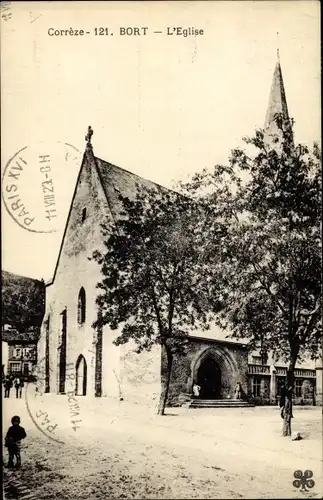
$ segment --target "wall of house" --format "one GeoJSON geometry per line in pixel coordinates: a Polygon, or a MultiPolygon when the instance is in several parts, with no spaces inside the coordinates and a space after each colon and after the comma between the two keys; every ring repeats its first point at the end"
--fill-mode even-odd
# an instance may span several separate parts
{"type": "MultiPolygon", "coordinates": [[[[269,352],[267,358],[266,364],[270,366],[273,365],[277,365],[283,367],[287,367],[288,363],[279,357],[279,359],[275,358],[271,352],[269,352]]],[[[256,349],[248,354],[248,364],[261,364],[261,356],[260,349],[256,349]]],[[[301,362],[297,362],[295,368],[315,369],[315,361],[308,358],[301,362]]]]}
{"type": "MultiPolygon", "coordinates": [[[[263,360],[259,349],[249,353],[248,359],[250,383],[250,400],[259,405],[277,404],[279,400],[281,388],[286,382],[286,376],[288,364],[284,360],[275,358],[269,351],[266,363],[262,364],[263,360]]],[[[303,361],[296,364],[295,371],[294,397],[293,399],[295,404],[306,405],[311,405],[316,404],[315,390],[316,392],[315,362],[309,359],[303,361]]]]}
{"type": "Polygon", "coordinates": [[[6,373],[16,374],[17,373],[21,373],[27,377],[31,374],[37,358],[37,347],[36,343],[18,342],[17,343],[13,342],[6,343],[8,342],[2,343],[7,345],[5,354],[6,358],[6,373]]]}
{"type": "MultiPolygon", "coordinates": [[[[38,352],[40,363],[44,362],[46,350],[46,322],[49,318],[49,340],[50,392],[57,393],[59,373],[58,366],[58,348],[61,340],[62,324],[62,313],[66,308],[66,326],[67,330],[66,353],[66,391],[75,390],[76,364],[80,356],[84,356],[87,368],[87,376],[86,395],[95,395],[95,372],[97,341],[97,332],[92,326],[97,317],[96,299],[98,292],[96,286],[101,277],[100,268],[96,262],[90,259],[94,250],[102,249],[102,241],[100,223],[108,220],[112,221],[108,205],[96,170],[91,160],[85,155],[83,161],[83,166],[78,180],[76,196],[75,196],[54,282],[46,288],[46,309],[39,343],[38,352]],[[83,324],[78,324],[78,298],[81,287],[85,289],[86,301],[86,318],[83,324]],[[86,207],[86,218],[82,224],[82,211],[86,207]]],[[[103,333],[102,353],[103,359],[108,358],[111,345],[111,339],[106,329],[103,333]]],[[[102,394],[109,394],[109,390],[106,383],[102,394]]],[[[106,370],[111,371],[111,363],[106,363],[106,370]]],[[[114,386],[112,392],[116,392],[114,386]]]]}
{"type": "MultiPolygon", "coordinates": [[[[271,379],[270,375],[259,375],[249,375],[250,379],[250,389],[249,398],[255,405],[263,405],[278,404],[279,402],[281,387],[286,383],[286,376],[276,376],[275,385],[273,390],[271,386],[271,379]]],[[[303,377],[299,376],[295,377],[293,401],[295,405],[311,405],[316,404],[315,394],[316,380],[314,377],[306,377],[305,372],[303,377]]]]}

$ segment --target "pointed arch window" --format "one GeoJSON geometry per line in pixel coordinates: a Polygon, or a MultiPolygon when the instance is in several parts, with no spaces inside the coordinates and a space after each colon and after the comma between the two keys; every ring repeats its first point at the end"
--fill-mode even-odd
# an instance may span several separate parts
{"type": "Polygon", "coordinates": [[[81,325],[85,322],[86,316],[86,296],[85,291],[83,287],[81,287],[78,297],[78,306],[77,317],[79,325],[81,325]]]}
{"type": "Polygon", "coordinates": [[[82,219],[82,224],[84,223],[87,216],[87,210],[85,206],[82,211],[82,217],[81,221],[82,219]]]}

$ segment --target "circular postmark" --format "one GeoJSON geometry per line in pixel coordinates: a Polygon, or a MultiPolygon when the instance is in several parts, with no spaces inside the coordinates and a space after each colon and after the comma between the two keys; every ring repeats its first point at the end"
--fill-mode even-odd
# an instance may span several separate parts
{"type": "Polygon", "coordinates": [[[59,228],[60,202],[65,194],[66,179],[73,170],[81,165],[81,152],[72,145],[64,142],[39,142],[33,145],[23,147],[10,158],[4,169],[2,177],[2,196],[7,211],[11,218],[22,228],[34,233],[54,233],[59,228]]]}
{"type": "MultiPolygon", "coordinates": [[[[40,358],[32,371],[37,383],[28,383],[25,392],[25,403],[28,414],[36,428],[48,438],[60,444],[65,444],[64,437],[76,435],[84,426],[82,406],[81,400],[83,399],[81,395],[77,395],[77,362],[67,362],[64,364],[63,377],[63,389],[61,385],[62,380],[57,380],[59,390],[59,394],[53,392],[53,387],[50,388],[50,381],[52,385],[56,377],[49,363],[49,358],[40,358]]],[[[88,349],[87,353],[92,355],[91,367],[93,365],[95,352],[92,349],[88,349]]],[[[56,375],[60,377],[60,368],[56,375]]]]}
{"type": "Polygon", "coordinates": [[[41,358],[33,370],[33,374],[36,379],[36,383],[28,383],[25,392],[25,401],[28,414],[36,428],[48,438],[60,444],[64,444],[64,441],[61,440],[59,436],[59,424],[58,420],[50,410],[44,399],[45,397],[47,380],[46,369],[46,360],[41,358]]]}

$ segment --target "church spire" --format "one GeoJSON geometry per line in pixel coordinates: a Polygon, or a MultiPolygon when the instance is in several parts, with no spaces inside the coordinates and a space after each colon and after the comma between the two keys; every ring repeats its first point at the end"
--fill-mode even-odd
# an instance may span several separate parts
{"type": "Polygon", "coordinates": [[[279,55],[279,49],[277,49],[277,59],[273,77],[265,123],[264,127],[266,139],[274,142],[278,141],[274,139],[281,138],[282,133],[277,124],[277,116],[281,116],[283,121],[283,126],[290,130],[291,124],[289,116],[287,103],[279,55]]]}

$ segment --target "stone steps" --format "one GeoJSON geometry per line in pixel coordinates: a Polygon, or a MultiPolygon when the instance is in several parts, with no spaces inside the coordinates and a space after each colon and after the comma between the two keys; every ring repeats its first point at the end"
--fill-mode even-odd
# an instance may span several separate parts
{"type": "Polygon", "coordinates": [[[195,399],[190,402],[189,408],[237,408],[254,407],[255,405],[249,402],[235,399],[218,399],[214,400],[210,399],[209,400],[201,399],[195,399]]]}

